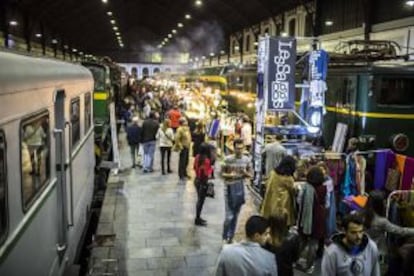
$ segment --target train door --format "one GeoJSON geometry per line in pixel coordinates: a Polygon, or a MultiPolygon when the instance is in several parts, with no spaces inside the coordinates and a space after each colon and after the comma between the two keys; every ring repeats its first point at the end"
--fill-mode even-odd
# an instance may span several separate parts
{"type": "Polygon", "coordinates": [[[67,198],[66,181],[65,162],[66,158],[65,143],[66,138],[65,131],[65,94],[64,90],[60,90],[55,93],[54,106],[55,125],[54,130],[55,144],[56,148],[55,149],[56,155],[55,160],[57,184],[57,188],[58,232],[57,250],[61,261],[66,250],[68,237],[67,232],[68,227],[67,210],[67,198]]]}

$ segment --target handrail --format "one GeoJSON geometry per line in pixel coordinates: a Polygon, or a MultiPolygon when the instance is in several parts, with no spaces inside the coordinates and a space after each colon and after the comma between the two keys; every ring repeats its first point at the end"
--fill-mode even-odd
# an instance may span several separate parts
{"type": "Polygon", "coordinates": [[[74,206],[73,199],[73,176],[72,157],[72,148],[73,144],[72,137],[72,123],[66,120],[65,125],[65,129],[67,125],[69,128],[69,159],[68,163],[69,171],[69,181],[70,205],[70,222],[68,222],[68,227],[73,227],[74,225],[74,210],[73,204],[74,206]]]}

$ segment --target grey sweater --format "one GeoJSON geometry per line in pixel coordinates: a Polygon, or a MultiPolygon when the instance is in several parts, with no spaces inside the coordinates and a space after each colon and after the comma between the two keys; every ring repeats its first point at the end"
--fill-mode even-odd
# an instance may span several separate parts
{"type": "Polygon", "coordinates": [[[344,234],[339,234],[332,237],[333,242],[325,251],[322,262],[322,276],[380,276],[380,271],[378,259],[378,249],[374,242],[365,235],[364,234],[360,252],[354,255],[351,254],[342,241],[344,234]]]}
{"type": "Polygon", "coordinates": [[[390,222],[387,218],[379,216],[375,214],[371,223],[371,225],[367,232],[370,237],[377,245],[381,253],[382,252],[386,252],[387,248],[386,247],[385,233],[395,234],[402,236],[407,236],[414,235],[414,228],[401,227],[390,222]]]}

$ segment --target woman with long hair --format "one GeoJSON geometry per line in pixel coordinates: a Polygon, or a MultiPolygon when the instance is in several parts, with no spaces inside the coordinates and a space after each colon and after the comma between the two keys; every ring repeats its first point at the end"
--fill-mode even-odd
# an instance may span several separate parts
{"type": "Polygon", "coordinates": [[[201,144],[205,142],[205,138],[206,134],[205,135],[204,126],[203,124],[200,120],[196,122],[196,125],[194,131],[191,133],[193,145],[192,150],[193,148],[193,157],[195,157],[200,151],[201,144]]]}
{"type": "Polygon", "coordinates": [[[286,209],[288,214],[287,225],[291,226],[295,224],[295,218],[296,214],[295,209],[295,203],[294,199],[295,197],[294,180],[293,175],[296,169],[296,160],[291,156],[285,156],[277,167],[271,172],[266,184],[266,190],[261,209],[261,215],[266,218],[268,218],[282,208],[286,209]]]}
{"type": "Polygon", "coordinates": [[[264,247],[266,249],[274,254],[276,258],[278,271],[278,275],[289,276],[293,276],[293,263],[295,263],[299,256],[300,246],[300,242],[298,233],[293,228],[289,228],[287,224],[288,218],[288,213],[286,209],[282,208],[278,208],[277,212],[269,217],[268,220],[270,228],[270,239],[264,247]]]}
{"type": "Polygon", "coordinates": [[[161,156],[161,161],[162,175],[166,174],[165,167],[167,167],[167,173],[171,173],[172,171],[170,165],[171,149],[174,143],[174,133],[171,127],[170,126],[170,121],[169,119],[165,119],[162,125],[159,129],[156,138],[159,139],[159,143],[161,156]],[[165,163],[166,160],[166,165],[165,163]]]}
{"type": "Polygon", "coordinates": [[[213,170],[210,159],[209,160],[210,152],[210,146],[206,143],[201,143],[199,154],[195,158],[193,167],[196,175],[195,180],[195,185],[197,193],[198,199],[196,205],[196,212],[195,225],[202,226],[206,226],[207,222],[201,218],[201,213],[206,196],[207,192],[207,182],[210,177],[213,170]]]}

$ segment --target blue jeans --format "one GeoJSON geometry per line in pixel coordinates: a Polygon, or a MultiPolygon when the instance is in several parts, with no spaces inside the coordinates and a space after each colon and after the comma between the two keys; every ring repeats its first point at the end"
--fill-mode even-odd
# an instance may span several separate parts
{"type": "Polygon", "coordinates": [[[156,141],[151,141],[143,143],[144,158],[143,163],[143,169],[149,171],[153,170],[153,164],[154,156],[156,145],[156,141]]]}
{"type": "Polygon", "coordinates": [[[229,186],[225,187],[225,219],[223,227],[223,231],[222,236],[223,240],[233,239],[236,230],[237,222],[241,207],[244,203],[244,188],[243,183],[237,184],[233,184],[229,186]]]}

